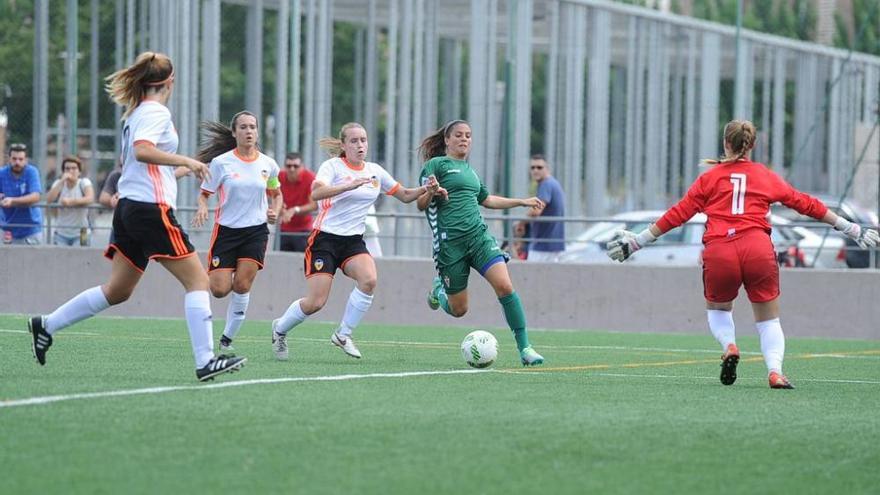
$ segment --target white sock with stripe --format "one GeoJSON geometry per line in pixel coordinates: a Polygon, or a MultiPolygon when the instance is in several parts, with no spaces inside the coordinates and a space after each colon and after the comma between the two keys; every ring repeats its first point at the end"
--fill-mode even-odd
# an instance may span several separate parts
{"type": "Polygon", "coordinates": [[[275,330],[280,334],[287,334],[291,329],[300,324],[307,319],[308,315],[304,313],[301,307],[301,303],[302,299],[298,299],[291,304],[282,316],[278,319],[278,323],[275,330]]]}
{"type": "Polygon", "coordinates": [[[222,334],[230,339],[234,339],[245,320],[250,296],[249,292],[241,294],[233,292],[231,298],[227,311],[225,327],[222,334]]]}
{"type": "Polygon", "coordinates": [[[209,293],[205,291],[193,291],[185,294],[185,313],[197,370],[205,366],[214,357],[213,348],[213,326],[209,293]]]}
{"type": "Polygon", "coordinates": [[[365,293],[355,287],[351,293],[346,306],[341,324],[338,333],[345,336],[351,336],[352,332],[359,324],[363,317],[369,309],[373,300],[373,296],[365,293]]]}
{"type": "Polygon", "coordinates": [[[731,311],[715,310],[707,310],[707,314],[710,331],[722,347],[722,351],[726,351],[729,344],[735,344],[735,325],[731,311]]]}
{"type": "Polygon", "coordinates": [[[763,321],[756,323],[756,327],[759,334],[762,354],[763,354],[768,371],[775,371],[781,374],[785,348],[785,340],[781,325],[779,318],[763,321]]]}
{"type": "Polygon", "coordinates": [[[95,286],[82,292],[62,305],[46,317],[44,323],[46,332],[51,335],[58,331],[94,315],[108,308],[110,305],[100,286],[95,286]]]}

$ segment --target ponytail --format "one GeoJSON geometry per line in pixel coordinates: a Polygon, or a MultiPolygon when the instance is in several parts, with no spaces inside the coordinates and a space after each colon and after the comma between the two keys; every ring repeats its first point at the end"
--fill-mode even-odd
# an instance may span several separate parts
{"type": "Polygon", "coordinates": [[[167,55],[160,53],[147,51],[140,54],[131,66],[117,71],[105,78],[106,83],[105,89],[113,102],[126,108],[122,118],[127,118],[149,92],[160,91],[167,84],[173,81],[174,77],[173,64],[167,55]]]}
{"type": "Polygon", "coordinates": [[[712,165],[724,163],[734,162],[747,157],[754,147],[756,140],[756,128],[752,122],[745,120],[734,120],[725,125],[724,132],[724,142],[729,150],[730,154],[720,159],[707,159],[701,160],[705,164],[712,165]]]}
{"type": "Polygon", "coordinates": [[[446,147],[445,140],[451,132],[454,127],[459,124],[469,124],[464,120],[455,119],[450,121],[430,135],[423,139],[418,148],[418,150],[423,160],[426,161],[438,156],[442,156],[446,154],[446,147]]]}
{"type": "Polygon", "coordinates": [[[199,150],[196,156],[196,160],[204,163],[208,163],[215,158],[237,147],[237,143],[234,134],[234,129],[238,118],[247,115],[256,118],[254,114],[248,111],[241,111],[234,115],[228,126],[220,122],[203,122],[200,126],[203,132],[199,150]]]}

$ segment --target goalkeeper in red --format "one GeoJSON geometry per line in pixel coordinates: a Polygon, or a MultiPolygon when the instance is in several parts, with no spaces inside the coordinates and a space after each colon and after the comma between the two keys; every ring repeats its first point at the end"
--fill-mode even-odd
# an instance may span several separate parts
{"type": "Polygon", "coordinates": [[[726,125],[724,131],[724,159],[705,161],[713,166],[695,181],[682,200],[671,208],[654,224],[640,233],[622,231],[617,239],[608,244],[608,254],[613,260],[624,261],[635,252],[670,230],[682,225],[698,212],[704,212],[708,218],[703,239],[703,282],[710,330],[723,349],[720,380],[725,386],[735,383],[739,353],[735,340],[735,329],[731,311],[740,286],[744,286],[753,309],[762,352],[769,374],[769,386],[775,389],[793,389],[782,370],[785,342],[779,318],[779,273],[767,218],[770,205],[777,202],[832,226],[852,239],[863,248],[877,246],[880,240],[877,230],[865,229],[838,216],[817,199],[795,189],[764,165],[750,161],[750,154],[755,142],[756,130],[751,121],[733,120],[726,125]]]}

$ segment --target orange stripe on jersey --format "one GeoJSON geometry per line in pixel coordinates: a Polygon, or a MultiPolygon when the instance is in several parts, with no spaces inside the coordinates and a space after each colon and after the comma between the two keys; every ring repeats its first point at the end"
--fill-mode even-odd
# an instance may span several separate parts
{"type": "Polygon", "coordinates": [[[179,229],[171,223],[167,213],[169,209],[167,205],[161,204],[160,207],[161,213],[161,217],[167,233],[177,256],[181,256],[187,254],[187,249],[179,229]]]}
{"type": "Polygon", "coordinates": [[[154,193],[156,197],[156,203],[160,205],[164,205],[166,204],[163,191],[164,191],[162,183],[161,173],[157,164],[147,164],[147,171],[153,185],[154,193]]]}
{"type": "Polygon", "coordinates": [[[332,204],[332,200],[329,198],[321,201],[322,210],[315,222],[314,227],[315,230],[319,230],[321,225],[329,210],[332,204]]]}
{"type": "Polygon", "coordinates": [[[389,190],[386,194],[390,196],[395,194],[401,187],[401,185],[399,182],[389,190]]]}
{"type": "Polygon", "coordinates": [[[215,213],[215,223],[219,224],[219,219],[220,221],[222,207],[224,203],[226,195],[225,189],[222,184],[218,189],[218,204],[215,213]]]}
{"type": "Polygon", "coordinates": [[[311,249],[315,238],[319,231],[320,230],[314,229],[308,238],[307,243],[304,254],[305,256],[306,272],[305,274],[307,278],[311,273],[311,269],[312,265],[311,262],[312,254],[311,249]]]}

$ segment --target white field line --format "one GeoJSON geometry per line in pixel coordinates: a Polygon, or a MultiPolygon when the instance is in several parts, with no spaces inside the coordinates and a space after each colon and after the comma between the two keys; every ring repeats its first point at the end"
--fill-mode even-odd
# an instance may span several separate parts
{"type": "Polygon", "coordinates": [[[0,409],[23,406],[48,404],[58,402],[77,400],[138,395],[150,395],[181,391],[198,391],[257,385],[299,382],[345,381],[362,379],[383,378],[401,378],[425,376],[452,375],[487,373],[496,372],[492,370],[463,369],[461,370],[431,371],[422,371],[387,373],[353,374],[300,377],[288,377],[231,381],[205,385],[185,385],[142,388],[48,396],[42,396],[20,399],[0,401],[0,409]]]}
{"type": "MultiPolygon", "coordinates": [[[[718,376],[697,376],[654,374],[638,374],[618,373],[596,372],[587,371],[583,373],[588,377],[640,378],[667,379],[689,380],[693,379],[718,381],[718,376]]],[[[828,379],[798,378],[795,382],[837,383],[844,384],[857,384],[880,385],[880,380],[861,380],[839,379],[828,379]]],[[[508,374],[542,374],[532,371],[504,370],[503,373],[508,374]]],[[[748,380],[761,381],[766,381],[766,378],[762,377],[749,378],[739,377],[738,381],[748,380]]]]}

